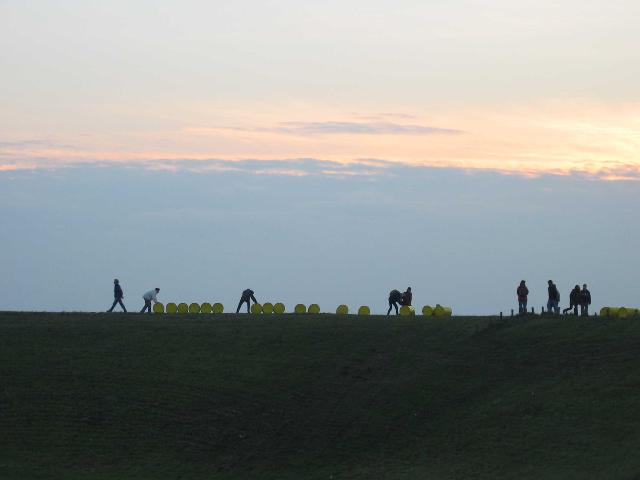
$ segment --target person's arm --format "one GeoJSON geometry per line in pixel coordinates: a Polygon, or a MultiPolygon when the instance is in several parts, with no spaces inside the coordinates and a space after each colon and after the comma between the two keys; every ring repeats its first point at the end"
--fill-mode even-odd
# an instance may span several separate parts
{"type": "Polygon", "coordinates": [[[258,303],[253,293],[251,296],[251,300],[252,299],[254,303],[258,303]]]}

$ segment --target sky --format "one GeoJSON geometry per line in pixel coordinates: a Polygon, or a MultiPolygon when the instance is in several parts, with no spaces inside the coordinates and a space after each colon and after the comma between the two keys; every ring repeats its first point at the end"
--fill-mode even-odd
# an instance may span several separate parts
{"type": "Polygon", "coordinates": [[[112,278],[121,278],[129,310],[136,310],[145,291],[158,285],[163,301],[222,301],[229,311],[244,287],[254,288],[259,301],[318,302],[326,312],[343,303],[384,313],[389,289],[413,287],[415,304],[450,304],[456,313],[487,314],[516,308],[515,289],[521,279],[527,280],[535,309],[546,303],[546,280],[556,279],[565,302],[574,283],[589,283],[596,305],[640,305],[637,288],[640,190],[640,29],[640,2],[621,0],[350,1],[300,2],[292,1],[60,1],[0,0],[0,265],[0,310],[103,310],[110,306],[112,278]]]}

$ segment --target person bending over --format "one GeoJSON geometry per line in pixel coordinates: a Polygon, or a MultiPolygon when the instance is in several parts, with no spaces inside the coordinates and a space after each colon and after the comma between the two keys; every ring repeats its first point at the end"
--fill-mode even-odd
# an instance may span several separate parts
{"type": "Polygon", "coordinates": [[[149,291],[144,294],[143,297],[145,304],[140,313],[145,313],[143,312],[148,311],[148,313],[151,313],[151,309],[152,303],[157,303],[157,295],[160,291],[159,287],[149,291]]]}
{"type": "Polygon", "coordinates": [[[570,293],[569,298],[570,296],[570,303],[569,307],[563,310],[563,314],[567,314],[572,308],[574,315],[578,315],[578,306],[580,302],[580,297],[581,293],[580,288],[577,284],[570,293]]]}
{"type": "Polygon", "coordinates": [[[395,308],[396,316],[399,312],[398,309],[398,305],[402,300],[402,296],[401,292],[395,289],[390,292],[388,302],[389,302],[389,306],[387,314],[388,316],[390,313],[392,308],[395,308]]]}
{"type": "Polygon", "coordinates": [[[250,313],[250,300],[253,300],[254,303],[258,303],[254,295],[254,291],[250,289],[247,289],[242,292],[242,294],[241,298],[237,307],[236,313],[239,313],[242,304],[246,302],[247,306],[247,313],[250,313]]]}

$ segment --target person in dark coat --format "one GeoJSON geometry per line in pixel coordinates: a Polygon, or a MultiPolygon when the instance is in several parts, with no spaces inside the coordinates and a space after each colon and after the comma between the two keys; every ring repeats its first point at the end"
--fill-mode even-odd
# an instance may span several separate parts
{"type": "Polygon", "coordinates": [[[254,303],[258,303],[254,295],[254,291],[250,289],[247,289],[242,292],[242,294],[241,298],[237,307],[236,313],[239,313],[242,304],[246,302],[247,306],[247,313],[250,313],[250,300],[253,300],[254,303]]]}
{"type": "Polygon", "coordinates": [[[412,304],[412,292],[411,287],[408,287],[406,291],[402,293],[400,302],[399,303],[404,306],[404,305],[411,306],[412,304]]]}
{"type": "Polygon", "coordinates": [[[580,292],[580,305],[581,315],[588,316],[588,309],[591,302],[591,296],[590,292],[587,288],[587,284],[583,284],[583,288],[580,292]]]}
{"type": "Polygon", "coordinates": [[[107,312],[111,313],[118,303],[123,310],[126,314],[127,312],[126,308],[122,301],[123,297],[123,291],[119,283],[119,279],[114,279],[114,301],[111,307],[107,312]]]}
{"type": "Polygon", "coordinates": [[[570,303],[569,307],[563,310],[563,314],[567,314],[572,308],[575,316],[578,314],[578,306],[580,302],[581,291],[579,285],[575,285],[575,286],[570,293],[569,298],[570,296],[570,303]]]}
{"type": "Polygon", "coordinates": [[[389,308],[387,314],[388,316],[390,313],[392,308],[395,308],[396,314],[396,316],[399,312],[398,309],[398,305],[402,300],[402,293],[395,289],[390,292],[388,302],[389,300],[389,308]]]}
{"type": "Polygon", "coordinates": [[[560,300],[560,294],[556,286],[551,279],[548,282],[548,299],[547,308],[550,313],[558,315],[560,312],[559,302],[560,300]]]}
{"type": "Polygon", "coordinates": [[[527,302],[529,290],[526,286],[525,280],[522,280],[519,285],[517,289],[517,294],[519,306],[519,314],[527,314],[527,302]]]}

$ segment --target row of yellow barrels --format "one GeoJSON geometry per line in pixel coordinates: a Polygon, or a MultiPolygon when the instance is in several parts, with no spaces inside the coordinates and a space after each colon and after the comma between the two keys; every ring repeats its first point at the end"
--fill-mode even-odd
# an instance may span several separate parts
{"type": "Polygon", "coordinates": [[[603,307],[600,311],[600,316],[627,318],[636,317],[640,316],[640,309],[636,308],[628,307],[603,307]]]}
{"type": "MultiPolygon", "coordinates": [[[[200,313],[209,314],[222,314],[224,311],[224,306],[220,303],[211,304],[207,302],[201,304],[195,303],[188,304],[184,303],[169,303],[165,306],[159,302],[154,304],[153,309],[155,313],[182,314],[196,314],[200,313]]],[[[250,310],[252,314],[281,314],[285,313],[285,305],[279,302],[274,304],[268,302],[264,304],[255,303],[251,305],[250,310]]],[[[452,316],[452,309],[449,307],[444,307],[439,304],[433,307],[427,305],[423,307],[422,312],[424,316],[452,316]]],[[[318,304],[311,304],[308,308],[303,304],[297,304],[294,308],[294,313],[299,314],[320,314],[320,308],[318,304]]],[[[408,316],[415,315],[415,309],[411,306],[402,306],[399,313],[404,316],[408,316]]],[[[336,314],[341,315],[346,315],[350,312],[347,305],[342,304],[336,308],[336,314]]],[[[357,312],[358,315],[365,316],[372,314],[368,306],[360,306],[357,312]]]]}

